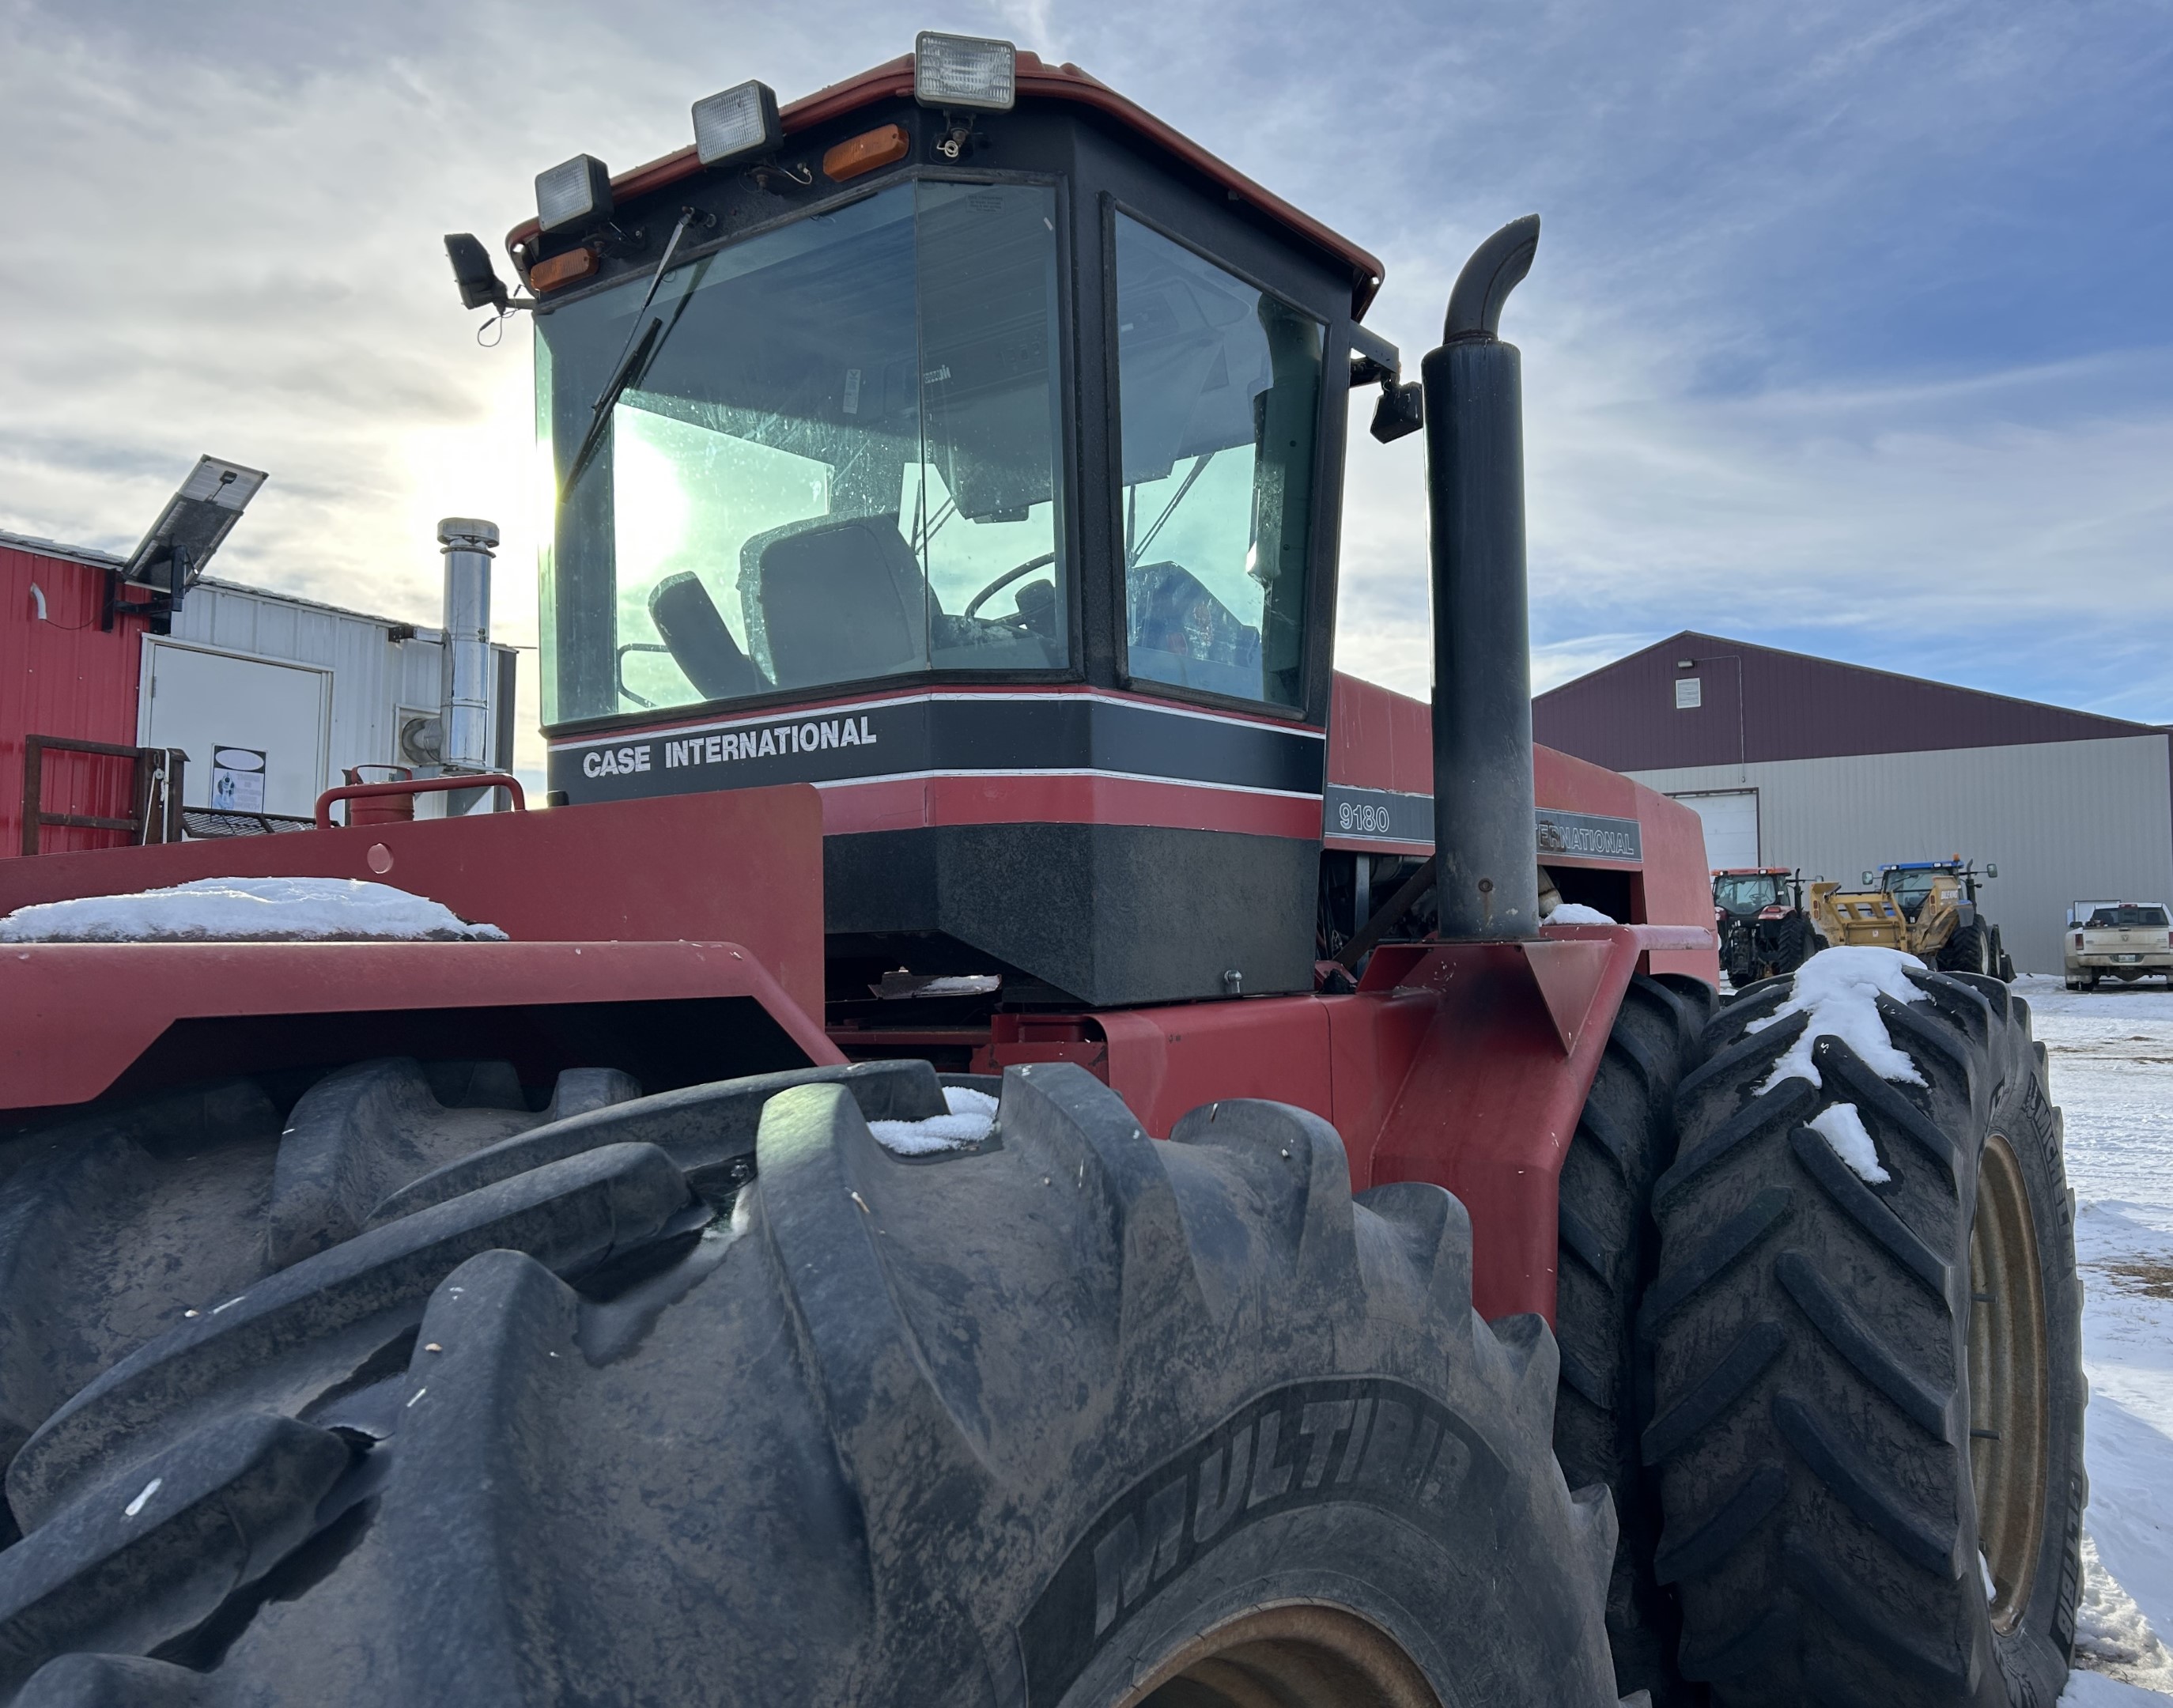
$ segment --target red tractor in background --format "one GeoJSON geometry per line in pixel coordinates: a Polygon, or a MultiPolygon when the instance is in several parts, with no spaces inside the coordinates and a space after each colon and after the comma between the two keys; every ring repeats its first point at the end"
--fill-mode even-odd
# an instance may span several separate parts
{"type": "Polygon", "coordinates": [[[914,54],[783,108],[757,83],[697,104],[694,147],[617,178],[585,155],[547,172],[509,250],[531,294],[513,299],[473,238],[448,240],[465,300],[536,314],[540,410],[558,473],[542,652],[553,810],[9,862],[0,908],[250,871],[383,881],[503,928],[510,942],[30,942],[1,951],[0,1442],[12,1529],[0,1554],[0,1701],[1346,1704],[2051,1700],[2073,1641],[2080,1404],[2065,1191],[2026,1008],[1987,982],[1934,976],[1881,1011],[1924,1072],[1905,1090],[1822,1037],[1817,1080],[1775,1065],[1806,1033],[1778,986],[1723,1010],[1695,816],[1530,739],[1518,353],[1496,330],[1539,230],[1518,220],[1472,256],[1417,384],[1361,320],[1382,265],[1086,75],[995,42],[924,35],[914,54]],[[1429,709],[1331,670],[1347,399],[1378,383],[1375,434],[1427,433],[1437,692],[1429,709]],[[1837,1101],[1859,1110],[1888,1168],[1869,1185],[1809,1124],[1837,1101]],[[975,1094],[999,1101],[974,1137],[941,1137],[975,1094]]]}
{"type": "Polygon", "coordinates": [[[1787,868],[1719,869],[1712,873],[1714,914],[1722,968],[1732,987],[1739,990],[1761,979],[1791,973],[1812,955],[1828,946],[1804,908],[1803,874],[1787,868]]]}

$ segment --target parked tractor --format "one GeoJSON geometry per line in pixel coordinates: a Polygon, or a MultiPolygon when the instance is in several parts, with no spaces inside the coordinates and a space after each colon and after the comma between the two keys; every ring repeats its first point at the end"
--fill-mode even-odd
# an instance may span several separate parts
{"type": "Polygon", "coordinates": [[[1979,881],[1998,878],[1998,865],[1987,864],[1982,871],[1957,856],[1941,861],[1895,863],[1862,873],[1862,888],[1852,892],[1831,881],[1810,886],[1810,915],[1815,929],[1831,943],[1878,946],[1901,950],[1941,970],[1978,974],[2011,983],[2016,974],[1997,926],[1982,917],[1978,900],[1979,881]]]}
{"type": "MultiPolygon", "coordinates": [[[[907,57],[785,106],[753,83],[698,104],[691,147],[616,177],[586,155],[542,173],[508,290],[473,238],[448,243],[465,301],[532,314],[553,497],[541,661],[554,808],[0,863],[0,910],[241,874],[351,878],[417,892],[508,941],[8,941],[0,955],[0,1449],[11,1528],[0,1555],[0,1699],[29,1703],[1330,1704],[2049,1703],[2065,1679],[2078,1575],[2081,1400],[2075,1288],[2056,1126],[2025,1006],[1982,977],[1916,976],[1880,1009],[1922,1082],[1891,1082],[1788,1005],[1787,980],[1720,1008],[1700,825],[1685,806],[1531,742],[1518,352],[1498,330],[1539,230],[1520,218],[1477,246],[1416,381],[1362,321],[1382,263],[1087,75],[994,42],[928,34],[907,57]],[[1425,431],[1436,688],[1431,709],[1332,670],[1346,411],[1373,386],[1375,436],[1425,431]],[[1846,1161],[1821,1132],[1846,1118],[1884,1167],[1846,1161]],[[1618,924],[1543,922],[1540,865],[1555,897],[1618,924]]],[[[493,531],[449,522],[448,553],[487,554],[493,531]]]]}
{"type": "Polygon", "coordinates": [[[1712,895],[1721,964],[1733,989],[1739,990],[1757,980],[1790,973],[1828,943],[1814,929],[1804,907],[1804,882],[1800,870],[1781,868],[1718,870],[1712,873],[1712,895]]]}

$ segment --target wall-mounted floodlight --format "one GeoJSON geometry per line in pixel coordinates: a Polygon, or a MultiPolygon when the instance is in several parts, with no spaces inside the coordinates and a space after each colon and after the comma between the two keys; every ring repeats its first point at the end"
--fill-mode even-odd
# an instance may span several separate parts
{"type": "Polygon", "coordinates": [[[1015,105],[1016,49],[1010,41],[922,31],[916,37],[914,57],[914,97],[924,106],[1007,112],[1015,105]]]}
{"type": "Polygon", "coordinates": [[[186,590],[195,582],[267,476],[264,472],[206,455],[165,505],[154,525],[117,574],[116,580],[144,586],[164,597],[148,605],[123,603],[109,594],[105,626],[110,629],[116,610],[148,611],[159,617],[180,611],[186,590]]]}
{"type": "Polygon", "coordinates": [[[581,154],[539,174],[535,180],[539,227],[547,232],[608,218],[614,206],[607,167],[596,158],[581,154]]]}
{"type": "Polygon", "coordinates": [[[445,236],[445,246],[458,284],[464,309],[490,306],[504,312],[510,303],[508,290],[496,272],[486,247],[471,234],[453,234],[445,236]]]}
{"type": "Polygon", "coordinates": [[[695,102],[692,112],[698,156],[704,166],[713,166],[777,149],[783,140],[777,100],[773,90],[759,81],[749,81],[695,102]]]}

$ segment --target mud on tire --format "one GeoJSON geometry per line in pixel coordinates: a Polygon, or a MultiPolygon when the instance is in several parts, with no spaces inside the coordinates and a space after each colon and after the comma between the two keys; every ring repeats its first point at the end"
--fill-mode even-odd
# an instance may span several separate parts
{"type": "Polygon", "coordinates": [[[1913,1059],[1926,1085],[1889,1084],[1834,1037],[1814,1043],[1819,1087],[1798,1077],[1760,1090],[1806,1025],[1802,1015],[1752,1032],[1786,997],[1787,980],[1758,988],[1724,1010],[1707,1040],[1714,1053],[1680,1092],[1680,1152],[1655,1194],[1663,1266],[1643,1309],[1655,1364],[1655,1416],[1644,1437],[1646,1459],[1659,1468],[1665,1520],[1658,1576],[1680,1591],[1685,1625],[1681,1668],[1724,1704],[1793,1708],[1808,1702],[2049,1705],[2061,1694],[2072,1644],[2082,1497],[2079,1303],[2058,1125],[2025,1005],[1994,979],[1912,974],[1926,1000],[1879,1003],[1892,1040],[1913,1059]],[[1867,1182],[1808,1123],[1838,1102],[1856,1107],[1890,1180],[1867,1182]]]}
{"type": "Polygon", "coordinates": [[[1067,1064],[1012,1070],[993,1136],[974,1151],[905,1160],[878,1146],[865,1120],[940,1113],[941,1088],[924,1063],[817,1070],[639,1098],[620,1076],[561,1086],[558,1110],[532,1111],[504,1075],[482,1094],[400,1063],[364,1064],[316,1086],[285,1123],[262,1087],[228,1086],[18,1138],[0,1159],[0,1259],[24,1277],[79,1235],[100,1241],[0,1350],[0,1403],[14,1431],[6,1492],[25,1533],[0,1553],[0,1700],[34,1705],[698,1703],[1215,1703],[1274,1684],[1549,1705],[1615,1701],[1600,1606],[1615,1529],[1604,1490],[1571,1494],[1549,1450],[1557,1360],[1539,1318],[1485,1326],[1469,1310],[1469,1225],[1453,1198],[1412,1183],[1351,1198],[1342,1145],[1324,1122],[1275,1104],[1211,1105],[1156,1144],[1100,1083],[1067,1064]]]}

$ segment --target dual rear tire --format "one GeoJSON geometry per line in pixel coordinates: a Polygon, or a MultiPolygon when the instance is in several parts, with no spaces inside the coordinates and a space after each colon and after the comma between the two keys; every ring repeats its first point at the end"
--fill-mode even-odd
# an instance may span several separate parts
{"type": "Polygon", "coordinates": [[[1620,1692],[1650,1691],[1656,1708],[1686,1702],[1672,1665],[1680,1629],[1671,1598],[1652,1571],[1661,1521],[1654,1486],[1640,1463],[1639,1437],[1650,1399],[1637,1342],[1636,1307],[1658,1264],[1658,1242],[1648,1209],[1653,1186],[1674,1155],[1674,1104],[1676,1085],[1696,1059],[1699,1038],[1714,1011],[1712,989],[1694,979],[1636,977],[1626,991],[1563,1164],[1560,1182],[1556,1325],[1561,1375],[1554,1422],[1554,1448],[1571,1484],[1604,1484],[1612,1494],[1620,1535],[1608,1585],[1607,1624],[1620,1692]]]}
{"type": "Polygon", "coordinates": [[[1921,1086],[1882,1080],[1840,1038],[1815,1039],[1809,1076],[1776,1067],[1804,1033],[1805,1016],[1774,1019],[1788,988],[1777,983],[1737,1000],[1716,1021],[1710,1058],[1684,1082],[1678,1107],[1680,1150],[1653,1194],[1662,1266],[1642,1308],[1655,1388],[1643,1445],[1666,1518],[1657,1573],[1680,1598],[1683,1673],[1730,1708],[1799,1708],[1809,1703],[1907,1703],[1928,1708],[2049,1704],[2061,1694],[2072,1647],[2083,1495],[2079,1299],[2058,1126],[2025,1005],[1994,979],[1917,977],[1917,1000],[1879,1000],[1890,1035],[1913,1061],[1921,1086]]]}

